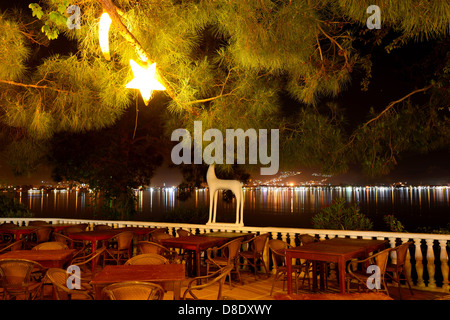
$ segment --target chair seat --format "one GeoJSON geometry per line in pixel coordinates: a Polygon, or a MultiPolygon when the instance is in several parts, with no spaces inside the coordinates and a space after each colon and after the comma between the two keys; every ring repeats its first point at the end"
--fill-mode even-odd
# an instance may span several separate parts
{"type": "Polygon", "coordinates": [[[216,264],[223,266],[228,264],[228,258],[226,257],[215,257],[217,258],[209,259],[216,264]]]}
{"type": "MultiPolygon", "coordinates": [[[[242,251],[238,254],[241,254],[239,255],[248,259],[252,259],[255,258],[255,255],[253,251],[242,251]]],[[[256,255],[256,258],[259,258],[260,256],[261,255],[256,255]]]]}
{"type": "Polygon", "coordinates": [[[367,279],[372,275],[359,270],[357,271],[353,271],[353,273],[352,275],[348,274],[345,276],[351,279],[356,279],[362,282],[367,282],[367,279]]]}

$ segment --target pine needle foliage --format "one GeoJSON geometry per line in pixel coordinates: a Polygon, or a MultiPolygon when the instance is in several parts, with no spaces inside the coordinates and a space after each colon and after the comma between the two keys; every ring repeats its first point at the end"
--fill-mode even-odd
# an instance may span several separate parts
{"type": "Polygon", "coordinates": [[[443,63],[434,67],[432,78],[423,83],[431,100],[424,104],[396,103],[380,114],[380,108],[369,111],[371,105],[364,106],[368,111],[361,124],[349,128],[346,124],[346,106],[330,110],[324,101],[337,98],[351,83],[355,75],[365,74],[362,87],[369,90],[372,69],[371,52],[377,46],[391,52],[412,42],[433,41],[443,48],[448,48],[450,9],[448,1],[409,0],[405,1],[385,0],[318,0],[207,0],[145,0],[141,1],[121,0],[114,1],[122,23],[139,44],[133,43],[114,23],[110,31],[111,61],[105,60],[99,48],[98,35],[99,18],[104,9],[100,0],[74,1],[44,0],[32,5],[26,14],[33,24],[23,23],[23,19],[1,13],[0,18],[0,116],[3,131],[16,133],[15,140],[29,138],[47,141],[60,132],[84,132],[112,127],[133,104],[134,92],[124,87],[132,78],[129,59],[139,60],[138,50],[144,51],[157,65],[158,74],[167,86],[167,93],[154,93],[155,97],[163,97],[166,108],[164,112],[166,139],[175,128],[192,129],[194,120],[201,120],[204,129],[251,128],[279,128],[283,164],[318,166],[326,172],[343,172],[356,160],[369,175],[386,174],[394,167],[401,152],[413,148],[416,141],[410,136],[422,132],[423,151],[448,145],[442,135],[448,119],[448,56],[439,56],[443,63]],[[32,48],[37,53],[41,49],[34,36],[44,32],[49,39],[62,38],[76,43],[75,51],[43,56],[29,62],[32,48]],[[81,29],[68,29],[64,22],[64,6],[77,4],[82,12],[81,29]],[[366,10],[372,4],[381,8],[382,30],[367,31],[366,21],[369,16],[366,10]]]}

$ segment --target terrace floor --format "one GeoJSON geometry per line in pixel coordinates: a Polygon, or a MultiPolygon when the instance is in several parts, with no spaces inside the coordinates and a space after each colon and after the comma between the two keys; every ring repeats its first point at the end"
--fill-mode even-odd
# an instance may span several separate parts
{"type": "MultiPolygon", "coordinates": [[[[272,296],[270,293],[272,286],[274,275],[268,276],[264,274],[258,274],[256,281],[254,274],[247,271],[241,271],[242,285],[233,277],[231,288],[228,279],[223,288],[223,297],[227,300],[277,300],[276,295],[287,297],[286,285],[283,289],[283,281],[280,279],[275,282],[272,296]]],[[[450,301],[450,293],[420,290],[413,289],[412,295],[406,285],[401,286],[401,298],[399,294],[398,287],[392,285],[388,283],[389,296],[395,300],[438,300],[444,297],[450,301]]],[[[218,283],[209,287],[195,292],[199,299],[204,300],[216,300],[218,292],[218,283]]],[[[317,296],[324,293],[339,293],[339,288],[336,281],[332,280],[328,280],[328,286],[326,290],[316,292],[317,296]]],[[[307,280],[302,287],[302,282],[300,279],[298,293],[310,294],[313,293],[309,290],[307,280]]],[[[44,300],[52,300],[51,286],[45,286],[44,300]]],[[[181,283],[181,296],[184,293],[191,278],[188,278],[181,283]]],[[[173,300],[173,291],[167,290],[164,296],[164,300],[173,300]]]]}
{"type": "MultiPolygon", "coordinates": [[[[269,278],[265,274],[258,275],[256,281],[253,273],[241,271],[242,285],[237,281],[233,279],[231,289],[228,280],[228,278],[223,289],[223,295],[225,299],[240,300],[276,300],[274,296],[287,294],[286,290],[283,290],[283,280],[276,281],[274,287],[272,296],[270,293],[274,277],[272,274],[269,278]]],[[[413,296],[410,292],[406,285],[402,286],[401,291],[402,299],[400,299],[398,288],[388,283],[389,296],[395,300],[435,300],[446,296],[450,297],[450,293],[437,292],[420,290],[413,289],[413,296]]],[[[199,299],[208,300],[215,300],[217,296],[218,285],[195,292],[199,299]]],[[[336,281],[328,280],[328,288],[324,291],[320,291],[316,294],[327,293],[339,293],[339,289],[336,281]]],[[[298,293],[312,293],[308,288],[308,284],[305,280],[304,287],[300,280],[298,293]]],[[[163,300],[171,300],[173,296],[171,291],[167,291],[163,300]]],[[[185,291],[188,279],[182,284],[181,291],[181,295],[185,291]]]]}

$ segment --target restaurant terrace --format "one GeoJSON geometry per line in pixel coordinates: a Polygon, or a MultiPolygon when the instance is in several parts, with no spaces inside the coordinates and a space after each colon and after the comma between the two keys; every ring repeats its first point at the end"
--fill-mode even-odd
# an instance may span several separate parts
{"type": "Polygon", "coordinates": [[[191,299],[281,300],[442,300],[450,297],[449,282],[448,246],[450,235],[278,228],[233,227],[221,228],[202,225],[100,220],[1,218],[0,234],[3,240],[0,255],[0,271],[2,275],[2,293],[4,299],[144,299],[148,298],[168,300],[191,299]],[[10,268],[17,270],[18,262],[29,261],[32,272],[23,274],[20,284],[10,281],[10,268]],[[362,272],[374,265],[378,266],[377,272],[362,272]],[[150,283],[152,288],[144,288],[145,283],[150,283]],[[396,281],[400,276],[400,287],[396,281]],[[376,280],[380,280],[378,290],[376,280]],[[73,276],[72,282],[66,280],[73,276]]]}

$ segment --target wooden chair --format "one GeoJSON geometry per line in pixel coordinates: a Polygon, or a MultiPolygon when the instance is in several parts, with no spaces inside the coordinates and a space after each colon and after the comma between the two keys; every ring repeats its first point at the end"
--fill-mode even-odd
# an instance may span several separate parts
{"type": "Polygon", "coordinates": [[[49,225],[49,223],[45,221],[39,220],[35,220],[33,221],[29,221],[28,226],[45,226],[49,225]]]}
{"type": "Polygon", "coordinates": [[[51,227],[47,227],[43,226],[45,227],[37,227],[37,229],[33,231],[27,236],[27,240],[25,243],[26,247],[31,248],[41,243],[50,241],[50,236],[53,230],[51,227]]]}
{"type": "Polygon", "coordinates": [[[346,277],[347,283],[347,292],[350,292],[350,286],[353,281],[358,285],[358,293],[362,287],[367,291],[384,291],[388,296],[389,294],[387,287],[385,283],[385,276],[386,268],[390,252],[394,249],[389,248],[372,255],[365,259],[361,260],[353,261],[348,264],[346,277]],[[376,265],[379,269],[379,277],[380,288],[368,288],[368,278],[374,275],[366,273],[365,268],[369,265],[376,265]],[[361,268],[357,267],[361,264],[361,268]]]}
{"type": "Polygon", "coordinates": [[[160,240],[164,239],[168,239],[173,238],[173,236],[166,233],[163,233],[160,232],[156,233],[151,233],[151,242],[154,242],[160,244],[160,240]]]}
{"type": "Polygon", "coordinates": [[[94,300],[93,291],[91,287],[80,281],[80,289],[71,289],[67,287],[67,281],[69,277],[67,270],[58,268],[50,268],[47,272],[46,277],[51,283],[53,287],[55,295],[57,300],[94,300]],[[81,296],[81,299],[74,299],[79,296],[81,296]]]}
{"type": "Polygon", "coordinates": [[[125,262],[125,265],[150,265],[169,264],[169,260],[162,256],[158,254],[152,253],[148,253],[144,254],[136,255],[125,262]]]}
{"type": "MultiPolygon", "coordinates": [[[[192,263],[193,255],[193,251],[189,250],[178,249],[180,250],[180,257],[181,261],[185,261],[188,264],[192,263]]],[[[191,236],[195,234],[191,232],[181,228],[176,231],[179,237],[191,236]]]]}
{"type": "Polygon", "coordinates": [[[99,263],[100,259],[103,257],[106,249],[105,247],[101,247],[94,252],[88,254],[77,256],[72,259],[71,265],[79,266],[84,273],[85,274],[84,278],[93,277],[100,271],[102,266],[99,263]]]}
{"type": "Polygon", "coordinates": [[[56,241],[51,241],[47,242],[44,242],[37,245],[32,248],[32,250],[65,250],[69,249],[69,247],[63,243],[56,241]]]}
{"type": "Polygon", "coordinates": [[[9,223],[7,222],[3,222],[5,223],[0,224],[0,229],[3,228],[7,228],[16,227],[18,226],[14,223],[10,222],[9,223]]]}
{"type": "Polygon", "coordinates": [[[22,249],[25,239],[19,239],[21,240],[11,242],[10,244],[0,249],[0,253],[4,253],[9,251],[20,250],[22,249]]]}
{"type": "Polygon", "coordinates": [[[398,284],[399,294],[400,299],[402,298],[401,293],[401,280],[405,280],[406,284],[407,284],[411,294],[413,295],[413,291],[411,287],[410,281],[406,274],[405,266],[408,250],[412,242],[406,242],[402,244],[392,249],[392,250],[396,252],[396,263],[388,262],[385,275],[393,281],[398,284]]]}
{"type": "MultiPolygon", "coordinates": [[[[283,290],[285,290],[285,284],[287,275],[286,258],[286,249],[291,248],[289,244],[281,240],[275,239],[269,240],[268,245],[271,251],[272,258],[275,271],[275,275],[272,284],[270,295],[272,295],[275,283],[280,277],[283,277],[283,290]]],[[[298,278],[302,271],[307,272],[305,264],[292,264],[292,272],[294,276],[296,290],[298,290],[298,278]]]]}
{"type": "Polygon", "coordinates": [[[84,252],[86,248],[85,242],[81,240],[74,240],[61,233],[53,233],[53,240],[64,244],[69,248],[71,248],[77,250],[74,254],[73,257],[75,257],[84,252]]]}
{"type": "Polygon", "coordinates": [[[89,226],[89,223],[79,223],[81,224],[76,224],[75,226],[83,231],[86,231],[89,226]]]}
{"type": "Polygon", "coordinates": [[[232,272],[233,267],[232,265],[228,265],[213,273],[205,276],[201,276],[191,279],[188,283],[187,288],[183,294],[182,300],[188,300],[188,296],[192,297],[191,299],[199,300],[198,299],[194,292],[202,290],[206,288],[210,288],[217,284],[218,286],[218,291],[217,300],[222,300],[223,296],[222,295],[224,283],[227,276],[230,276],[231,270],[232,272]],[[204,279],[206,282],[202,284],[204,279]]]}
{"type": "Polygon", "coordinates": [[[177,229],[177,231],[176,231],[178,235],[178,236],[182,237],[184,236],[188,236],[195,235],[191,232],[186,230],[179,228],[181,229],[177,229]]]}
{"type": "MultiPolygon", "coordinates": [[[[220,268],[227,266],[232,266],[239,278],[240,283],[242,284],[242,281],[239,270],[239,265],[238,261],[239,257],[239,253],[242,242],[242,238],[238,238],[233,240],[226,243],[220,247],[206,249],[206,255],[207,275],[210,274],[210,266],[214,266],[220,268]],[[214,257],[212,256],[213,252],[220,254],[214,257]]],[[[231,286],[231,275],[230,273],[229,278],[230,288],[231,286]]]]}
{"type": "Polygon", "coordinates": [[[77,226],[71,226],[66,228],[62,231],[64,235],[69,235],[73,233],[77,233],[85,231],[86,228],[82,228],[84,227],[80,225],[75,225],[77,226]]]}
{"type": "Polygon", "coordinates": [[[180,262],[178,252],[174,250],[167,248],[160,244],[154,242],[148,241],[139,241],[137,244],[138,249],[141,254],[144,254],[151,253],[160,255],[164,257],[170,261],[170,263],[176,263],[180,262]]]}
{"type": "Polygon", "coordinates": [[[101,230],[111,230],[112,228],[112,226],[101,224],[99,225],[94,225],[94,231],[101,230]]]}
{"type": "Polygon", "coordinates": [[[39,296],[42,298],[42,290],[43,279],[46,269],[40,264],[36,262],[24,259],[2,259],[0,262],[0,277],[1,287],[3,290],[3,299],[6,300],[7,298],[11,299],[23,295],[26,300],[32,300],[39,296]]]}
{"type": "Polygon", "coordinates": [[[132,257],[132,241],[134,236],[134,232],[126,231],[118,234],[113,237],[107,242],[106,247],[104,259],[104,266],[107,261],[114,261],[118,266],[121,261],[125,261],[132,257]]]}
{"type": "Polygon", "coordinates": [[[241,244],[245,247],[246,244],[248,244],[248,250],[242,251],[239,252],[239,257],[242,257],[244,260],[246,262],[252,266],[254,270],[255,280],[257,279],[257,266],[264,267],[265,274],[267,272],[267,268],[266,263],[263,255],[269,235],[268,233],[265,233],[243,242],[241,244]],[[260,263],[257,262],[260,261],[260,263]]]}
{"type": "MultiPolygon", "coordinates": [[[[319,261],[318,263],[317,261],[317,274],[320,274],[320,264],[322,267],[323,273],[324,274],[320,275],[324,277],[325,288],[328,288],[328,275],[329,265],[328,263],[319,261]]],[[[303,285],[306,278],[308,278],[308,283],[310,287],[310,273],[312,269],[313,265],[312,261],[307,260],[302,264],[305,266],[304,271],[304,275],[303,279],[302,284],[303,285]]],[[[299,234],[299,239],[302,245],[312,244],[310,243],[318,242],[319,240],[315,238],[315,237],[308,234],[301,234],[300,236],[299,234]]]]}
{"type": "Polygon", "coordinates": [[[164,289],[160,285],[149,282],[132,281],[128,282],[121,282],[112,284],[105,287],[102,291],[102,298],[112,300],[163,300],[164,296],[164,289]]]}

